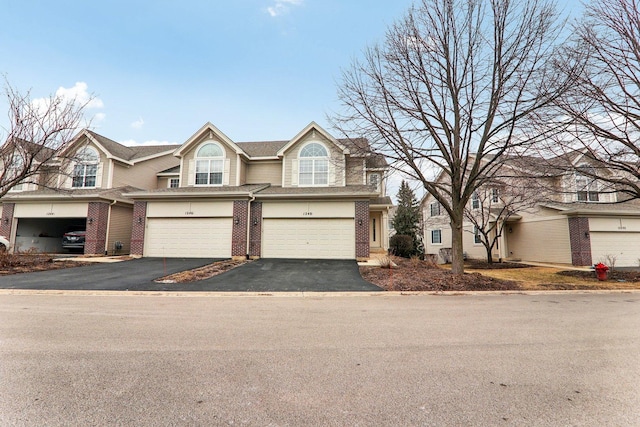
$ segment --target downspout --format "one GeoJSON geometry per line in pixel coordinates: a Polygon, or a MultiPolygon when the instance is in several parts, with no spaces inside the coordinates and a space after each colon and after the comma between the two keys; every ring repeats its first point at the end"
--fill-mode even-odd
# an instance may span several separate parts
{"type": "Polygon", "coordinates": [[[105,238],[105,255],[108,255],[108,246],[110,229],[111,207],[118,201],[114,199],[109,205],[108,211],[107,224],[107,228],[105,238]]]}
{"type": "Polygon", "coordinates": [[[251,191],[250,193],[249,192],[250,196],[248,203],[247,216],[247,225],[246,238],[247,236],[246,245],[246,259],[250,259],[250,238],[251,216],[251,204],[255,199],[255,197],[251,191]]]}

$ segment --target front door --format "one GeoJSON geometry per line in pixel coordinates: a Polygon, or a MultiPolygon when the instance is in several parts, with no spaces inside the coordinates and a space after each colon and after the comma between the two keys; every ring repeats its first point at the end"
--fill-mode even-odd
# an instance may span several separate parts
{"type": "Polygon", "coordinates": [[[369,227],[370,235],[370,248],[375,248],[379,249],[382,248],[382,238],[381,233],[382,229],[381,224],[382,216],[380,212],[370,212],[370,229],[369,227]]]}

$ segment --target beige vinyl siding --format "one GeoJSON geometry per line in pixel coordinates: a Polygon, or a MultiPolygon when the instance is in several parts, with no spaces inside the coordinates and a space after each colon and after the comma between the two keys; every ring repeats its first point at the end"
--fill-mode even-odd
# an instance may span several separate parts
{"type": "Polygon", "coordinates": [[[246,184],[253,184],[270,183],[271,185],[280,186],[282,185],[282,161],[255,161],[247,166],[246,172],[246,184]]]}
{"type": "Polygon", "coordinates": [[[179,160],[171,154],[136,163],[134,166],[130,166],[114,161],[113,188],[129,185],[138,188],[145,189],[166,188],[166,180],[164,187],[160,187],[159,178],[155,175],[159,172],[179,165],[179,160]]]}
{"type": "Polygon", "coordinates": [[[122,242],[123,248],[117,252],[120,254],[128,254],[130,251],[130,244],[132,229],[132,217],[133,211],[132,207],[118,206],[115,205],[111,207],[109,230],[108,235],[107,250],[109,254],[114,253],[115,246],[115,242],[118,241],[122,242]]]}
{"type": "MultiPolygon", "coordinates": [[[[199,148],[202,142],[209,140],[209,137],[204,137],[196,143],[194,143],[189,151],[185,153],[182,161],[181,180],[181,186],[184,187],[188,186],[190,182],[194,182],[194,178],[189,179],[189,175],[195,174],[195,166],[194,162],[196,150],[199,148]]],[[[228,185],[236,186],[237,167],[238,155],[223,142],[219,139],[214,138],[212,141],[219,143],[221,147],[225,150],[225,163],[224,170],[228,169],[228,185]]],[[[223,176],[223,182],[227,182],[227,178],[223,176]]]]}
{"type": "Polygon", "coordinates": [[[298,161],[298,155],[301,148],[307,143],[311,141],[319,141],[328,149],[330,154],[329,169],[329,186],[344,186],[344,181],[345,165],[344,156],[340,150],[334,144],[324,137],[318,132],[314,133],[310,131],[285,153],[284,160],[284,178],[283,187],[292,186],[292,171],[294,168],[297,172],[297,166],[294,167],[293,163],[298,161]]]}
{"type": "Polygon", "coordinates": [[[364,158],[357,158],[347,157],[346,164],[346,185],[361,185],[365,184],[364,175],[364,158]]]}
{"type": "Polygon", "coordinates": [[[169,179],[171,178],[165,177],[158,177],[157,180],[157,189],[161,189],[168,188],[169,184],[169,179]]]}
{"type": "Polygon", "coordinates": [[[517,259],[528,261],[563,263],[571,264],[571,250],[568,223],[567,217],[555,218],[550,217],[541,220],[513,223],[504,228],[507,240],[507,257],[513,259],[517,259]]]}
{"type": "Polygon", "coordinates": [[[239,185],[243,185],[247,184],[247,171],[249,166],[248,166],[246,161],[244,158],[240,158],[239,167],[239,185]]]}

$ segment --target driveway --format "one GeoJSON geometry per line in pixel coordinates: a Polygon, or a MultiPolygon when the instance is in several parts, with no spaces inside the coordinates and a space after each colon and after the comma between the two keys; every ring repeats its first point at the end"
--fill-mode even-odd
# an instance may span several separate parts
{"type": "Polygon", "coordinates": [[[152,281],[165,275],[196,268],[216,261],[215,259],[189,258],[143,258],[134,260],[107,264],[93,264],[74,268],[19,274],[0,277],[0,289],[73,290],[186,291],[233,291],[237,292],[252,291],[256,292],[309,291],[327,292],[336,291],[381,291],[381,289],[361,278],[356,261],[342,260],[303,260],[261,259],[241,266],[212,278],[196,282],[167,284],[152,281]]]}
{"type": "Polygon", "coordinates": [[[78,267],[55,270],[10,275],[0,277],[0,288],[5,289],[67,290],[158,290],[160,286],[152,281],[165,275],[195,268],[214,262],[216,259],[190,258],[141,258],[133,260],[107,264],[95,263],[78,267]]]}

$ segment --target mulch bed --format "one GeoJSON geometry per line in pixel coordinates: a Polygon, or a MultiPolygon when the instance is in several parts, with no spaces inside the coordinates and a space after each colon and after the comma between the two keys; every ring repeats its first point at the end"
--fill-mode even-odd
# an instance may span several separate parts
{"type": "MultiPolygon", "coordinates": [[[[608,273],[608,280],[619,281],[636,282],[640,282],[640,271],[616,270],[610,271],[608,273]]],[[[565,276],[578,278],[583,279],[592,279],[597,282],[594,271],[572,271],[562,271],[557,273],[557,274],[565,276]]]]}
{"type": "Polygon", "coordinates": [[[165,276],[155,280],[155,282],[164,283],[187,283],[207,279],[230,270],[246,263],[251,262],[251,260],[241,260],[239,261],[228,260],[216,262],[202,267],[165,276]]]}
{"type": "Polygon", "coordinates": [[[488,261],[470,259],[465,261],[465,268],[476,269],[503,269],[526,268],[530,268],[531,266],[524,264],[508,262],[494,262],[490,264],[486,262],[488,261]]]}
{"type": "Polygon", "coordinates": [[[0,253],[0,275],[8,275],[27,272],[51,270],[74,267],[77,267],[79,264],[71,262],[54,262],[52,256],[47,254],[18,254],[0,253]]]}
{"type": "Polygon", "coordinates": [[[497,279],[481,275],[480,273],[466,273],[462,275],[455,275],[433,263],[416,259],[407,259],[394,257],[393,260],[396,265],[390,269],[377,267],[360,267],[360,273],[364,279],[388,291],[485,291],[508,290],[518,290],[519,286],[516,282],[497,279]]]}

